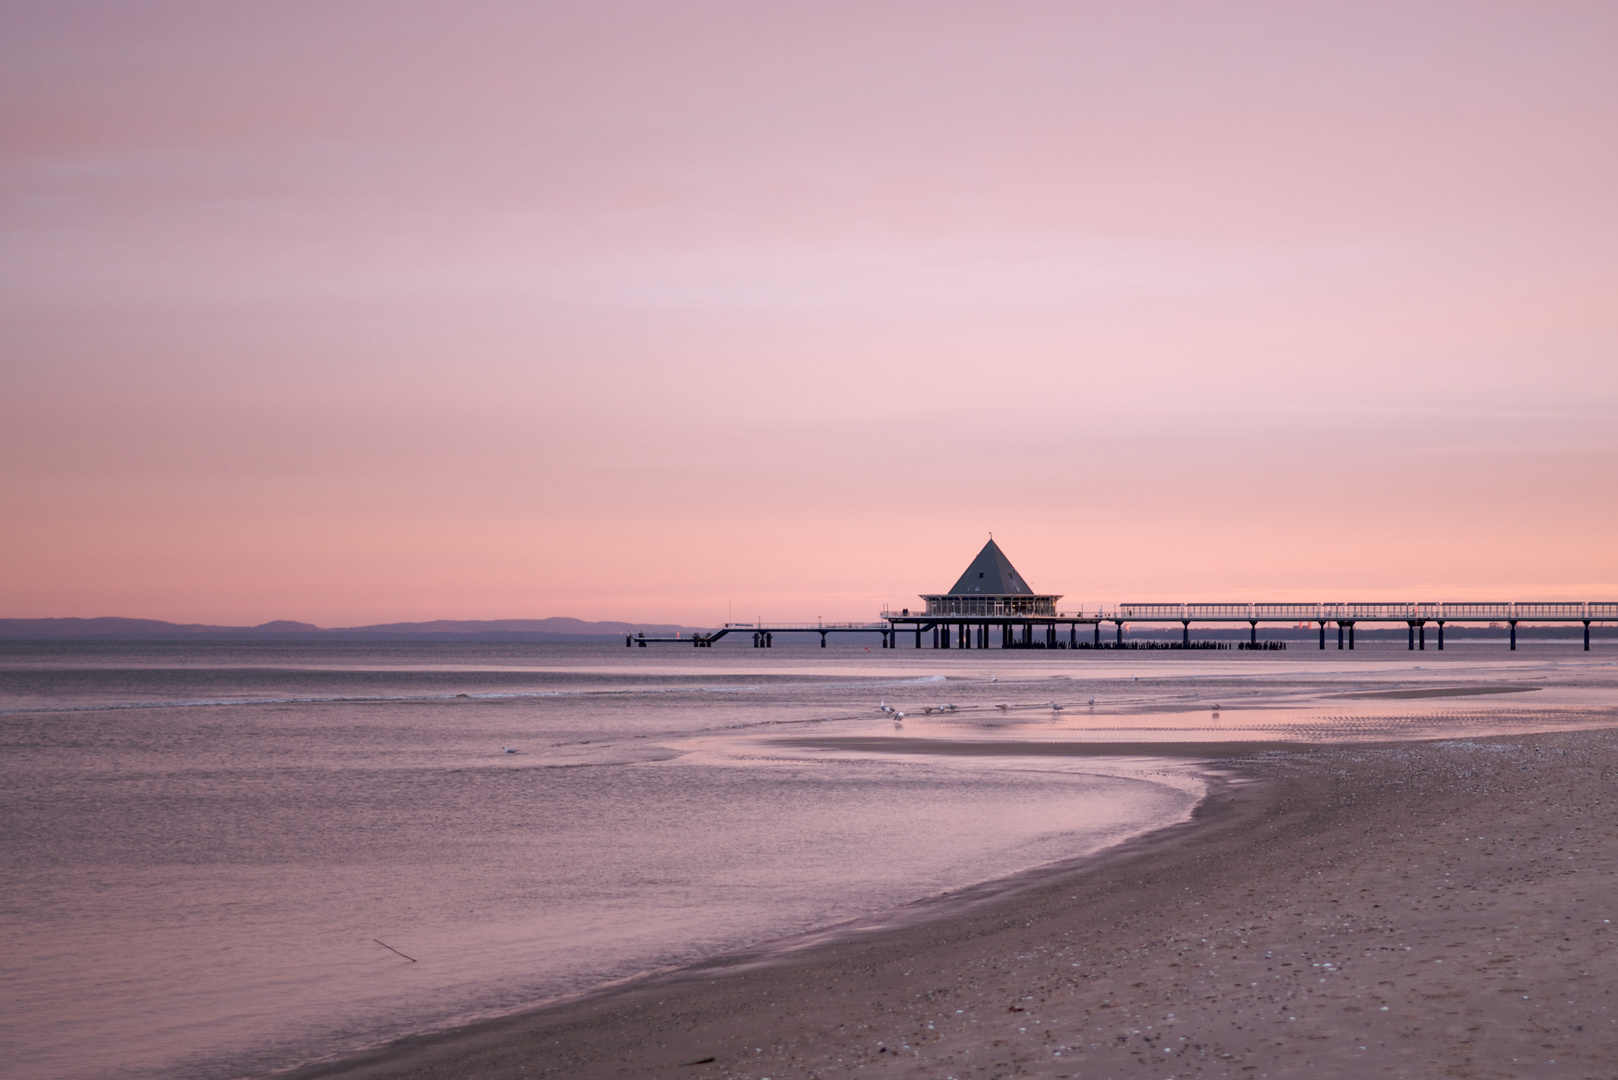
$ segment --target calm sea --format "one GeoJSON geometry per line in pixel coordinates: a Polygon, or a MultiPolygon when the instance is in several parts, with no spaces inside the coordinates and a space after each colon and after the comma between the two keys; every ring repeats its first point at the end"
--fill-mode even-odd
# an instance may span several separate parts
{"type": "Polygon", "coordinates": [[[10,1078],[230,1077],[267,1072],[418,1031],[500,1013],[1095,850],[1189,814],[1202,788],[1188,768],[1163,763],[831,753],[777,745],[793,733],[972,735],[972,721],[1012,727],[998,702],[1051,717],[1049,666],[841,649],[632,650],[594,645],[9,645],[0,646],[0,861],[0,1057],[10,1078]],[[911,713],[897,730],[879,702],[911,713]],[[951,702],[967,711],[926,715],[922,709],[951,702]]]}

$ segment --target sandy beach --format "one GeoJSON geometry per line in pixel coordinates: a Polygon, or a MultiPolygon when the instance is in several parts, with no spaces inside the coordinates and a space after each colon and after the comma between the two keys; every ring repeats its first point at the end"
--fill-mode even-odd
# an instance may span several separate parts
{"type": "Polygon", "coordinates": [[[1192,820],[1081,861],[953,896],[936,897],[867,924],[648,979],[572,1002],[460,1030],[404,1041],[362,1058],[300,1070],[294,1077],[707,1077],[796,1078],[868,1075],[963,1077],[1389,1076],[1412,1077],[1618,1076],[1618,970],[1607,965],[1618,915],[1618,840],[1611,789],[1618,772],[1618,733],[1589,731],[1507,737],[1347,746],[1154,746],[1152,751],[1206,758],[1214,786],[1192,820]]]}

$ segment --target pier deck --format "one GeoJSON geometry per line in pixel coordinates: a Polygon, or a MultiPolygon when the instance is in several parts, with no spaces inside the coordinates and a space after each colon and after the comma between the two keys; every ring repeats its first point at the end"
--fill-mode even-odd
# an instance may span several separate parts
{"type": "Polygon", "coordinates": [[[686,638],[626,636],[626,646],[671,643],[707,647],[731,634],[752,634],[754,647],[770,648],[775,634],[818,633],[825,648],[829,634],[880,634],[882,648],[897,648],[900,633],[913,634],[916,648],[923,648],[923,634],[931,634],[933,648],[990,648],[994,629],[999,628],[1000,648],[1079,648],[1078,627],[1091,627],[1092,647],[1101,647],[1101,624],[1114,623],[1117,644],[1121,645],[1126,624],[1181,623],[1183,645],[1190,647],[1190,624],[1249,624],[1249,644],[1257,644],[1259,623],[1319,624],[1319,649],[1327,648],[1327,627],[1336,624],[1339,649],[1354,649],[1354,627],[1360,623],[1405,623],[1409,629],[1409,649],[1426,649],[1426,625],[1436,625],[1438,649],[1443,649],[1446,624],[1506,624],[1512,651],[1517,648],[1517,624],[1583,623],[1585,651],[1589,651],[1591,623],[1618,622],[1618,602],[1528,602],[1298,603],[1135,603],[1106,608],[1034,615],[944,615],[883,610],[879,621],[864,623],[727,623],[713,631],[686,638]],[[1060,629],[1066,627],[1068,640],[1062,643],[1060,629]]]}

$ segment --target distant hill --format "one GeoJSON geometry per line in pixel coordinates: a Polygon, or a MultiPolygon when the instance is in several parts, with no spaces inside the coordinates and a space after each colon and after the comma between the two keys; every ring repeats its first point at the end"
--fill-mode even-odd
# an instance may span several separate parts
{"type": "Polygon", "coordinates": [[[713,629],[666,624],[643,624],[611,621],[591,622],[565,617],[501,620],[441,620],[327,629],[304,622],[278,620],[250,627],[179,624],[155,620],[103,617],[91,618],[0,619],[0,640],[111,640],[134,641],[165,640],[204,641],[534,641],[595,640],[645,632],[649,636],[684,635],[713,629]]]}

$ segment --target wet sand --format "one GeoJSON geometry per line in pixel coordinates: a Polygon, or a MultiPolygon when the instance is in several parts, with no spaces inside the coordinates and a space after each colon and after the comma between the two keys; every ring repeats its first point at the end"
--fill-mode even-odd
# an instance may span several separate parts
{"type": "Polygon", "coordinates": [[[295,1072],[302,1078],[733,1077],[1232,1077],[1618,1077],[1618,968],[1609,961],[1618,927],[1618,733],[1603,730],[1433,742],[1342,746],[1184,746],[1179,752],[1212,759],[1213,790],[1190,822],[1151,834],[1093,858],[958,895],[934,898],[866,926],[788,943],[472,1028],[407,1040],[364,1058],[295,1072]]]}

